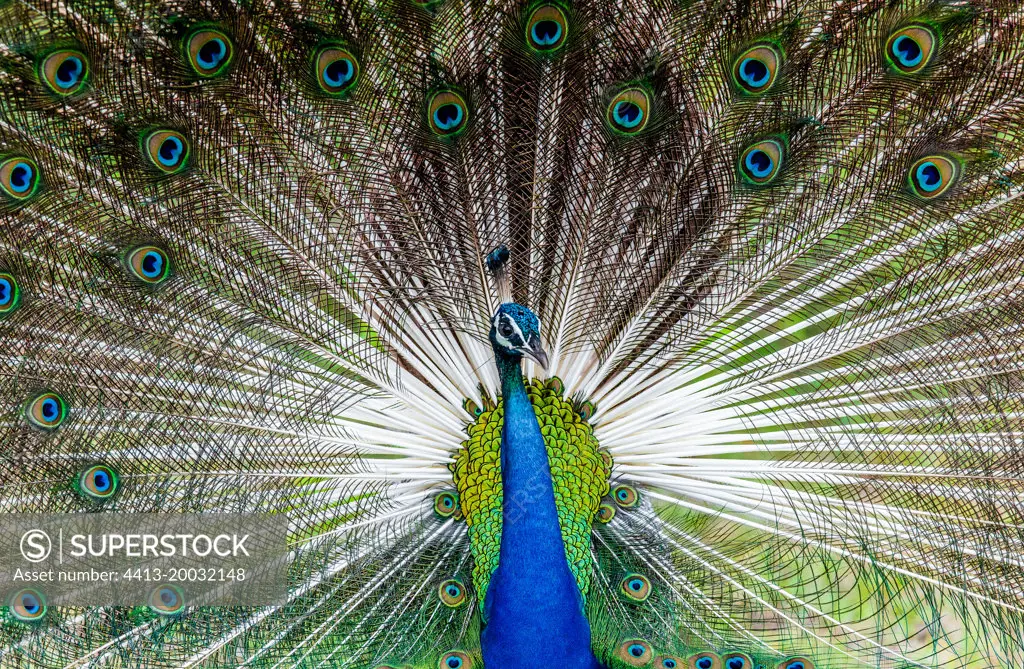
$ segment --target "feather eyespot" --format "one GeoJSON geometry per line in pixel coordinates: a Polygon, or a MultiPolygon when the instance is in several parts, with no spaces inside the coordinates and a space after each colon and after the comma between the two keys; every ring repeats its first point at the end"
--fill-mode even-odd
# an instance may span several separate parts
{"type": "Polygon", "coordinates": [[[758,44],[747,49],[736,58],[733,65],[733,75],[734,81],[741,91],[748,94],[757,95],[768,91],[774,84],[777,78],[782,61],[781,51],[773,44],[758,44]]]}
{"type": "Polygon", "coordinates": [[[943,155],[932,155],[918,159],[912,166],[908,175],[909,186],[914,195],[923,199],[935,199],[947,191],[959,177],[959,165],[953,160],[943,155]]]}
{"type": "Polygon", "coordinates": [[[778,669],[814,669],[814,664],[808,659],[804,657],[796,657],[785,660],[778,665],[778,669]]]}
{"type": "Polygon", "coordinates": [[[336,46],[329,46],[320,49],[315,56],[315,73],[318,84],[323,92],[333,96],[340,96],[351,90],[358,82],[360,71],[359,61],[349,50],[336,46]]]}
{"type": "Polygon", "coordinates": [[[436,134],[441,136],[452,137],[460,133],[466,128],[469,115],[468,108],[464,99],[457,93],[453,91],[442,91],[433,95],[428,106],[428,120],[431,130],[436,134]]]}
{"type": "Polygon", "coordinates": [[[633,603],[643,603],[650,597],[652,590],[651,584],[648,578],[640,574],[631,573],[626,575],[620,582],[620,592],[625,599],[633,603]]]}
{"type": "Polygon", "coordinates": [[[561,48],[565,43],[568,35],[569,27],[567,17],[561,8],[552,4],[544,4],[533,10],[526,24],[526,40],[531,48],[541,53],[551,53],[561,48]]]}
{"type": "Polygon", "coordinates": [[[146,284],[155,285],[162,283],[170,276],[172,269],[170,259],[165,251],[155,246],[142,246],[130,250],[125,257],[125,265],[128,271],[133,278],[146,284]]]}
{"type": "Polygon", "coordinates": [[[192,32],[185,41],[185,53],[189,63],[198,76],[205,78],[211,78],[223,74],[233,62],[234,50],[232,40],[224,33],[218,30],[208,28],[204,28],[192,32]]]}
{"type": "Polygon", "coordinates": [[[679,669],[681,662],[677,658],[670,656],[663,656],[655,659],[655,667],[662,669],[679,669]]]}
{"type": "Polygon", "coordinates": [[[753,662],[750,657],[743,653],[737,652],[730,652],[723,656],[723,669],[753,669],[753,662]]]}
{"type": "Polygon", "coordinates": [[[465,411],[475,418],[479,418],[482,414],[483,410],[476,402],[469,398],[465,398],[463,401],[463,407],[465,411]]]}
{"type": "Polygon", "coordinates": [[[690,657],[688,661],[688,669],[722,669],[721,659],[716,654],[708,652],[700,652],[690,657]]]}
{"type": "Polygon", "coordinates": [[[61,96],[70,96],[80,91],[85,85],[89,70],[88,60],[81,52],[74,50],[60,50],[47,55],[42,61],[39,68],[40,77],[49,89],[54,93],[61,96]]]}
{"type": "Polygon", "coordinates": [[[740,155],[739,168],[740,173],[748,183],[760,186],[769,184],[776,178],[782,166],[784,151],[783,145],[778,140],[768,139],[756,143],[749,147],[740,155]]]}
{"type": "Polygon", "coordinates": [[[41,429],[49,431],[56,430],[66,418],[68,413],[68,408],[64,399],[56,393],[46,392],[35,397],[28,404],[25,411],[25,416],[29,423],[41,429]]]}
{"type": "Polygon", "coordinates": [[[9,600],[10,611],[14,618],[22,622],[32,623],[40,620],[45,616],[47,609],[44,596],[37,590],[30,588],[25,588],[14,593],[9,600]]]}
{"type": "Polygon", "coordinates": [[[169,174],[180,172],[186,166],[190,152],[190,146],[186,136],[176,131],[163,129],[154,131],[148,134],[143,142],[146,154],[153,165],[160,170],[169,174]]]}
{"type": "Polygon", "coordinates": [[[119,485],[119,477],[113,469],[105,465],[94,465],[82,471],[78,479],[78,489],[86,496],[96,500],[106,500],[113,496],[119,485]]]}
{"type": "Polygon", "coordinates": [[[606,109],[606,121],[610,128],[618,134],[627,135],[633,135],[642,131],[647,125],[650,119],[651,105],[650,97],[646,91],[641,88],[633,87],[622,91],[613,98],[606,109]]]}
{"type": "Polygon", "coordinates": [[[639,639],[632,639],[624,642],[620,645],[616,653],[619,659],[630,665],[640,667],[646,666],[652,662],[652,653],[650,645],[646,641],[639,639]]]}
{"type": "Polygon", "coordinates": [[[600,504],[596,513],[596,519],[599,523],[606,524],[610,522],[614,518],[616,511],[614,506],[608,503],[600,504]]]}
{"type": "Polygon", "coordinates": [[[438,665],[439,669],[471,669],[473,665],[469,656],[462,652],[453,650],[445,653],[441,658],[438,665]]]}
{"type": "Polygon", "coordinates": [[[438,589],[438,595],[444,605],[452,608],[456,608],[466,603],[467,599],[467,593],[465,588],[461,582],[455,579],[451,579],[441,583],[438,589]]]}
{"type": "Polygon", "coordinates": [[[631,486],[623,484],[615,487],[612,492],[612,497],[619,506],[623,508],[631,508],[636,506],[639,501],[639,496],[635,488],[631,486]]]}
{"type": "Polygon", "coordinates": [[[458,510],[458,498],[456,493],[449,491],[444,491],[439,493],[435,496],[433,506],[435,514],[443,518],[448,518],[454,516],[458,510]]]}
{"type": "Polygon", "coordinates": [[[903,74],[915,74],[923,70],[930,62],[936,50],[936,37],[934,32],[924,25],[914,24],[903,28],[890,35],[886,43],[885,54],[887,61],[896,72],[903,74]]]}
{"type": "Polygon", "coordinates": [[[37,191],[39,184],[39,170],[35,162],[27,157],[17,156],[8,158],[0,162],[0,186],[9,197],[19,201],[27,200],[37,191]]]}
{"type": "Polygon", "coordinates": [[[185,603],[184,596],[180,588],[169,584],[156,587],[150,593],[147,600],[150,609],[157,614],[164,616],[171,616],[179,613],[184,609],[185,603]]]}
{"type": "Polygon", "coordinates": [[[578,412],[581,419],[588,422],[595,414],[597,409],[596,405],[591,400],[582,401],[578,412]]]}
{"type": "Polygon", "coordinates": [[[20,305],[20,289],[17,281],[14,276],[8,273],[0,273],[0,318],[14,311],[20,305]]]}

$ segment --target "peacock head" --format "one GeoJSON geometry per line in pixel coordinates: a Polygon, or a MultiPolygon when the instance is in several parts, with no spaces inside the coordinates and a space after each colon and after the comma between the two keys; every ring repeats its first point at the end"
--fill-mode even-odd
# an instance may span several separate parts
{"type": "Polygon", "coordinates": [[[508,302],[501,305],[494,314],[489,337],[496,355],[518,360],[524,355],[529,356],[546,370],[548,363],[548,357],[541,344],[539,319],[531,310],[517,303],[508,302]]]}

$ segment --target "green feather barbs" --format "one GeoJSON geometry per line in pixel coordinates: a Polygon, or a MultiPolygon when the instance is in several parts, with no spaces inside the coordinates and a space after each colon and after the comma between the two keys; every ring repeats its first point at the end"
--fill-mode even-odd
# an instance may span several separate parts
{"type": "Polygon", "coordinates": [[[143,142],[144,153],[152,165],[161,171],[168,174],[178,173],[186,167],[190,154],[190,145],[186,137],[177,131],[166,129],[159,129],[151,132],[144,137],[143,142]]]}
{"type": "Polygon", "coordinates": [[[566,42],[569,32],[569,23],[565,13],[559,6],[552,4],[542,4],[534,9],[530,14],[525,26],[525,37],[527,45],[534,51],[545,54],[550,54],[560,49],[566,42]]]}
{"type": "Polygon", "coordinates": [[[438,589],[438,595],[443,604],[451,608],[456,608],[465,604],[467,600],[467,594],[466,589],[460,581],[455,579],[450,579],[441,583],[438,589]]]}
{"type": "Polygon", "coordinates": [[[467,126],[469,118],[469,109],[463,97],[454,91],[444,90],[436,93],[430,98],[427,111],[428,123],[431,130],[437,135],[444,137],[453,137],[461,133],[467,126]]]}
{"type": "Polygon", "coordinates": [[[24,413],[25,417],[30,424],[43,430],[50,431],[56,430],[68,416],[68,407],[65,401],[59,394],[51,392],[45,392],[33,398],[26,407],[24,413]]]}
{"type": "Polygon", "coordinates": [[[947,192],[959,176],[960,168],[956,161],[947,156],[939,155],[933,155],[920,158],[911,167],[907,176],[909,188],[913,194],[922,199],[929,200],[936,198],[947,192]]]}
{"type": "Polygon", "coordinates": [[[19,621],[29,623],[37,622],[45,616],[47,609],[44,596],[35,589],[25,588],[14,593],[9,600],[9,609],[14,618],[19,621]]]}
{"type": "Polygon", "coordinates": [[[619,590],[624,599],[631,603],[637,604],[645,602],[650,596],[652,591],[652,587],[648,578],[640,574],[631,573],[626,575],[620,582],[619,590]]]}
{"type": "Polygon", "coordinates": [[[722,669],[721,658],[716,654],[709,652],[700,652],[693,655],[687,660],[687,669],[722,669]]]}
{"type": "Polygon", "coordinates": [[[641,667],[647,666],[651,662],[652,656],[652,651],[650,646],[646,641],[639,639],[631,639],[621,643],[615,654],[619,659],[632,666],[641,667]]]}
{"type": "Polygon", "coordinates": [[[762,186],[771,183],[777,176],[782,166],[784,151],[783,143],[775,139],[767,139],[756,143],[746,149],[741,155],[739,161],[739,171],[744,180],[753,185],[762,186]]]}
{"type": "Polygon", "coordinates": [[[81,52],[74,50],[60,50],[49,54],[42,59],[39,66],[39,76],[50,91],[59,96],[70,96],[81,91],[86,83],[89,72],[89,62],[81,52]]]}
{"type": "Polygon", "coordinates": [[[435,495],[433,506],[434,511],[439,517],[446,518],[454,516],[459,511],[458,498],[456,493],[449,491],[445,491],[435,495]]]}
{"type": "Polygon", "coordinates": [[[438,669],[472,669],[473,663],[469,655],[460,651],[453,650],[446,653],[442,656],[438,664],[438,669]]]}
{"type": "Polygon", "coordinates": [[[333,45],[320,48],[316,53],[314,60],[314,72],[318,85],[323,92],[334,97],[340,97],[351,91],[358,82],[360,71],[359,61],[350,51],[339,46],[333,45]]]}
{"type": "Polygon", "coordinates": [[[781,49],[774,44],[762,43],[750,47],[741,53],[734,61],[732,69],[733,80],[739,90],[746,94],[753,95],[759,95],[768,91],[776,81],[782,64],[783,56],[781,49]]]}
{"type": "Polygon", "coordinates": [[[723,669],[753,669],[754,665],[752,659],[746,654],[738,652],[729,652],[724,655],[722,663],[723,669]]]}
{"type": "Polygon", "coordinates": [[[0,319],[16,310],[19,306],[21,297],[19,284],[14,276],[8,273],[4,273],[0,272],[0,319]]]}
{"type": "Polygon", "coordinates": [[[177,586],[169,585],[159,585],[151,591],[147,599],[149,607],[152,611],[162,616],[173,616],[183,611],[185,605],[183,593],[177,586]]]}
{"type": "Polygon", "coordinates": [[[224,33],[218,30],[209,28],[201,28],[191,32],[184,42],[185,56],[189,64],[197,75],[204,78],[213,78],[225,73],[233,61],[234,55],[234,47],[230,38],[224,33]]]}
{"type": "Polygon", "coordinates": [[[936,33],[929,27],[919,24],[914,24],[895,31],[887,40],[885,50],[885,58],[895,72],[903,74],[916,74],[922,71],[930,62],[936,51],[937,42],[936,33]]]}
{"type": "Polygon", "coordinates": [[[125,255],[123,263],[126,269],[133,278],[145,284],[155,286],[167,280],[172,272],[171,262],[166,252],[159,247],[149,245],[134,248],[125,255]]]}
{"type": "Polygon", "coordinates": [[[37,192],[40,181],[40,174],[36,162],[24,156],[15,156],[4,159],[0,164],[0,186],[7,196],[17,201],[23,201],[28,199],[37,192]]]}
{"type": "Polygon", "coordinates": [[[94,465],[87,468],[80,473],[77,482],[77,489],[83,495],[96,501],[103,501],[109,499],[117,492],[119,485],[119,477],[113,469],[105,465],[94,465]]]}
{"type": "Polygon", "coordinates": [[[648,125],[651,115],[651,98],[647,91],[642,88],[633,86],[619,92],[609,103],[605,112],[605,119],[608,126],[615,133],[621,135],[634,135],[641,132],[648,125]]]}

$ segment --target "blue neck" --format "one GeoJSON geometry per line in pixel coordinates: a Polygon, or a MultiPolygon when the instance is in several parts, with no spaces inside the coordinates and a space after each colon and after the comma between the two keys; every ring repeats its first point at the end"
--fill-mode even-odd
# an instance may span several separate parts
{"type": "Polygon", "coordinates": [[[503,490],[503,521],[498,568],[491,578],[484,609],[486,625],[481,635],[484,664],[489,669],[595,669],[599,666],[590,648],[590,629],[576,581],[567,563],[546,450],[541,432],[522,380],[519,358],[496,351],[504,408],[504,419],[501,443],[501,459],[503,490]]]}

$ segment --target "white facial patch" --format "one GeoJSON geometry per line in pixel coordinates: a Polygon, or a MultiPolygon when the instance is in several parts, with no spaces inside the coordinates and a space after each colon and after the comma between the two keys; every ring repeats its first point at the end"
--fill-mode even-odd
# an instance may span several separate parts
{"type": "Polygon", "coordinates": [[[495,329],[495,337],[498,343],[508,349],[515,350],[522,348],[526,345],[526,340],[520,328],[514,319],[503,313],[498,313],[493,320],[493,325],[495,329]]]}

